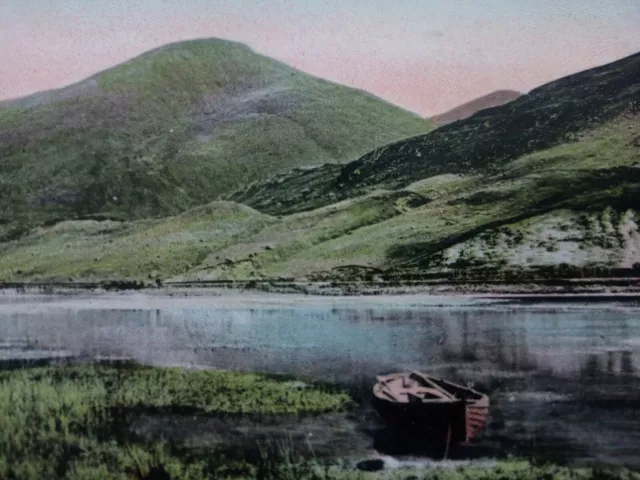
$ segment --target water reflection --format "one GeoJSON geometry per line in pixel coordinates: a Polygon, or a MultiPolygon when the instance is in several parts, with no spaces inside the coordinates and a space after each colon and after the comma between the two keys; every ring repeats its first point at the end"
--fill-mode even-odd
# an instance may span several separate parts
{"type": "Polygon", "coordinates": [[[635,376],[639,342],[630,335],[640,331],[640,320],[631,314],[593,311],[578,311],[551,313],[530,311],[448,310],[444,309],[418,310],[363,309],[307,308],[301,307],[265,308],[99,309],[52,309],[47,312],[0,314],[1,335],[0,342],[23,341],[69,350],[86,355],[128,355],[142,361],[159,364],[177,363],[209,365],[221,368],[257,368],[270,371],[292,371],[313,375],[349,378],[354,375],[374,375],[383,370],[402,368],[437,369],[452,365],[476,365],[486,370],[516,374],[524,372],[550,372],[559,377],[594,379],[606,376],[635,376]]]}
{"type": "Polygon", "coordinates": [[[589,354],[587,357],[581,370],[582,377],[590,381],[602,376],[602,372],[600,366],[598,355],[594,354],[589,354]]]}
{"type": "Polygon", "coordinates": [[[633,355],[631,351],[622,351],[621,366],[621,372],[627,375],[633,375],[635,372],[633,364],[633,355]]]}

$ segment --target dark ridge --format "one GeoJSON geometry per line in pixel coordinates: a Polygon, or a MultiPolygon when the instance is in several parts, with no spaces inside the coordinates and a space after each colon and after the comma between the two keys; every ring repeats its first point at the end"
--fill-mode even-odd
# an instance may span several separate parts
{"type": "Polygon", "coordinates": [[[482,110],[489,108],[497,107],[513,101],[523,95],[521,92],[510,90],[498,90],[458,106],[445,112],[434,116],[429,119],[439,126],[448,124],[456,121],[465,119],[482,110]]]}
{"type": "Polygon", "coordinates": [[[374,188],[400,189],[416,181],[440,174],[455,174],[498,173],[502,165],[521,156],[568,142],[575,141],[581,132],[604,123],[624,113],[638,108],[640,101],[640,54],[635,54],[612,63],[572,75],[541,86],[509,103],[480,111],[468,118],[440,127],[429,133],[398,141],[372,151],[357,160],[339,167],[321,167],[312,172],[291,172],[273,180],[270,184],[261,183],[248,190],[234,194],[233,199],[270,214],[289,213],[308,210],[367,193],[374,188]],[[303,185],[311,190],[302,196],[298,194],[303,185]]]}
{"type": "Polygon", "coordinates": [[[467,119],[444,126],[428,134],[397,142],[373,151],[356,161],[345,165],[335,183],[336,187],[348,190],[374,185],[392,189],[400,188],[420,179],[446,173],[489,172],[515,158],[571,140],[572,135],[618,116],[640,99],[640,53],[615,62],[579,73],[542,86],[508,104],[484,110],[467,119]]]}

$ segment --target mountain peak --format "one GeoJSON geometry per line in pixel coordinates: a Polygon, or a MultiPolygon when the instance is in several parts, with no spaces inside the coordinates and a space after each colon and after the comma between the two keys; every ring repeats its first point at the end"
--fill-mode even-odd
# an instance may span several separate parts
{"type": "Polygon", "coordinates": [[[135,218],[174,213],[210,201],[246,183],[299,166],[320,163],[346,163],[383,144],[432,130],[431,122],[369,94],[315,77],[253,51],[242,43],[212,38],[177,42],[156,48],[68,87],[40,93],[0,105],[0,156],[11,168],[10,175],[3,177],[3,191],[0,195],[0,221],[19,218],[21,212],[27,212],[36,224],[45,218],[65,219],[106,213],[135,218]]]}
{"type": "Polygon", "coordinates": [[[515,100],[520,97],[523,93],[513,90],[498,90],[477,98],[471,101],[465,103],[445,112],[434,116],[429,119],[439,126],[440,126],[460,120],[465,119],[482,110],[489,108],[498,107],[515,100]]]}

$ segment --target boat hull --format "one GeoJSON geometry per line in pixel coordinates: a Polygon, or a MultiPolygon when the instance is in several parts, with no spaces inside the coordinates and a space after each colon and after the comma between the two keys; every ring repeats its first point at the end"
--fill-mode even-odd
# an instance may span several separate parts
{"type": "Polygon", "coordinates": [[[389,401],[374,397],[373,406],[385,424],[392,428],[408,432],[417,432],[433,436],[435,440],[446,440],[450,434],[450,442],[461,442],[467,439],[466,405],[463,401],[459,401],[428,405],[417,403],[400,403],[389,401]]]}
{"type": "Polygon", "coordinates": [[[478,401],[468,404],[465,409],[466,431],[466,441],[469,441],[480,433],[485,427],[487,423],[489,415],[489,401],[486,396],[478,401]]]}
{"type": "Polygon", "coordinates": [[[378,381],[373,390],[374,395],[373,406],[385,424],[391,427],[423,436],[428,433],[438,438],[443,438],[450,442],[467,442],[478,435],[486,426],[489,415],[489,397],[468,387],[466,387],[418,372],[407,372],[378,377],[378,381]]]}

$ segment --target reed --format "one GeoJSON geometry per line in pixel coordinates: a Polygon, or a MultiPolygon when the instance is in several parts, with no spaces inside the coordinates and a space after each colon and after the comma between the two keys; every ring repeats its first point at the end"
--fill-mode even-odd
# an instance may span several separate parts
{"type": "Polygon", "coordinates": [[[344,393],[327,391],[320,385],[303,387],[289,380],[257,374],[210,371],[187,371],[175,368],[151,368],[136,366],[114,367],[84,365],[77,366],[35,368],[0,372],[0,478],[94,478],[119,478],[120,473],[142,476],[155,465],[167,465],[172,472],[172,478],[196,478],[194,471],[210,472],[221,466],[186,456],[171,445],[164,443],[144,444],[133,439],[127,429],[127,413],[135,409],[178,410],[215,414],[270,416],[285,415],[318,414],[347,408],[352,400],[344,393]]]}

